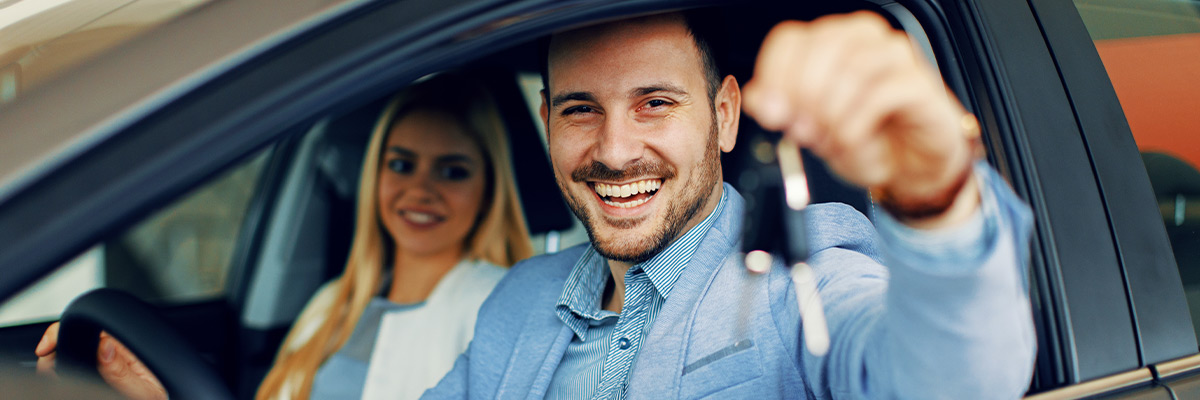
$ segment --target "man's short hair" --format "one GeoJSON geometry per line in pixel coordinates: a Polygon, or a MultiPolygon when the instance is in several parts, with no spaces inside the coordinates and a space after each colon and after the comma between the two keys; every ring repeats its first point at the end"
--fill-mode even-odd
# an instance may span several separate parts
{"type": "MultiPolygon", "coordinates": [[[[723,37],[719,31],[721,26],[718,19],[713,11],[708,9],[699,9],[676,12],[684,23],[685,27],[693,39],[701,57],[703,70],[707,85],[707,92],[710,102],[713,102],[721,86],[723,77],[717,55],[719,46],[719,39],[723,37]]],[[[539,45],[540,51],[540,70],[544,91],[549,92],[548,74],[549,52],[551,36],[546,36],[539,45]]]]}

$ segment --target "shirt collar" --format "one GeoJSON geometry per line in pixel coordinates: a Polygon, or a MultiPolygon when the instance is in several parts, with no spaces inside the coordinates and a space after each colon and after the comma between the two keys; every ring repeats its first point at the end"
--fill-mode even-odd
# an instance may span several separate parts
{"type": "Polygon", "coordinates": [[[663,298],[669,296],[675,282],[686,266],[688,262],[703,238],[723,210],[727,196],[726,191],[722,189],[722,195],[717,207],[698,224],[662,251],[650,259],[633,267],[642,269],[647,275],[652,284],[663,298]]]}
{"type": "MultiPolygon", "coordinates": [[[[588,320],[598,320],[618,315],[602,309],[600,303],[604,286],[607,282],[610,271],[607,267],[607,260],[589,245],[575,265],[567,279],[556,306],[556,311],[559,317],[581,340],[585,340],[588,320]]],[[[701,241],[723,210],[727,201],[727,190],[722,186],[722,194],[717,207],[698,224],[649,260],[631,267],[630,272],[640,268],[646,273],[655,290],[664,299],[669,295],[675,282],[681,274],[701,241]]]]}

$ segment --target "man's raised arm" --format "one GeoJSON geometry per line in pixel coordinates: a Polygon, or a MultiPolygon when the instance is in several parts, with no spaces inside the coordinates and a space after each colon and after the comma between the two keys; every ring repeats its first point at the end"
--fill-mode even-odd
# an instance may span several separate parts
{"type": "Polygon", "coordinates": [[[815,254],[812,261],[830,327],[831,353],[819,358],[800,350],[806,381],[819,397],[922,398],[1019,398],[1028,383],[1036,348],[1024,270],[1030,226],[1029,212],[998,175],[980,159],[981,147],[977,122],[962,107],[904,33],[893,30],[881,16],[866,12],[821,18],[810,23],[785,22],[773,29],[763,44],[753,78],[745,88],[745,110],[765,128],[779,131],[820,157],[844,180],[871,191],[887,271],[868,258],[835,249],[815,254]]]}

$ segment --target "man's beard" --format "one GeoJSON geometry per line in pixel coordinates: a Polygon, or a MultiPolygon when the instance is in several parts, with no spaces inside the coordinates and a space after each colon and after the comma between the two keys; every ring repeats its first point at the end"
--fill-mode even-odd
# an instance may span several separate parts
{"type": "MultiPolygon", "coordinates": [[[[684,183],[682,192],[670,199],[666,207],[665,221],[649,235],[644,237],[629,237],[617,231],[612,238],[597,237],[598,223],[603,223],[618,230],[629,229],[647,221],[645,217],[638,219],[611,219],[605,216],[591,216],[585,202],[568,190],[563,178],[556,175],[559,187],[571,209],[584,225],[593,248],[600,254],[608,259],[635,264],[648,260],[659,253],[680,235],[689,222],[701,211],[716,186],[720,167],[715,117],[710,126],[709,138],[703,159],[694,171],[696,172],[689,181],[684,183]]],[[[676,175],[674,169],[659,160],[652,161],[642,160],[621,170],[613,170],[598,162],[582,166],[573,171],[570,178],[573,182],[586,182],[590,180],[619,181],[646,176],[662,178],[664,182],[676,175]]]]}

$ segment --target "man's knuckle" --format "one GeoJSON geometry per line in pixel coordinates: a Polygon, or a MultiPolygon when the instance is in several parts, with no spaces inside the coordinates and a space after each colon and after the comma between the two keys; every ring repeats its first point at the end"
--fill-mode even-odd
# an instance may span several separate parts
{"type": "Polygon", "coordinates": [[[801,21],[785,21],[775,26],[768,34],[764,42],[764,48],[772,48],[781,45],[793,43],[801,38],[806,28],[801,21]]]}

